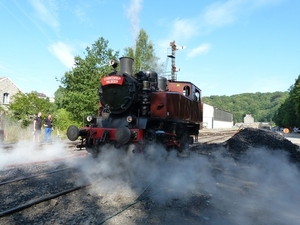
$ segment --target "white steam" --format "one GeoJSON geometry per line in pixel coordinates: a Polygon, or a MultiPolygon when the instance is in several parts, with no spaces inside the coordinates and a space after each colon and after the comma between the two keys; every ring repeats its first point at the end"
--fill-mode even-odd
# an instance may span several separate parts
{"type": "Polygon", "coordinates": [[[86,178],[99,182],[93,190],[93,194],[103,196],[104,201],[116,203],[118,198],[127,199],[129,204],[133,201],[146,189],[147,196],[156,203],[167,204],[175,198],[187,202],[192,201],[195,193],[209,196],[208,207],[203,211],[199,212],[199,217],[204,218],[208,224],[296,224],[300,219],[299,213],[300,205],[300,175],[299,170],[295,165],[288,161],[286,154],[280,150],[271,152],[263,149],[253,149],[237,162],[230,157],[224,157],[222,153],[227,150],[220,149],[209,158],[194,152],[188,158],[178,158],[176,152],[167,152],[158,146],[150,146],[144,154],[128,154],[120,149],[105,147],[98,159],[94,160],[89,157],[84,158],[85,163],[81,162],[81,166],[86,178]]]}
{"type": "MultiPolygon", "coordinates": [[[[222,169],[222,172],[215,176],[218,188],[211,198],[212,210],[210,213],[222,212],[226,219],[222,221],[222,224],[243,224],[247,225],[254,224],[297,224],[300,219],[298,211],[300,208],[300,195],[298,194],[300,190],[300,175],[299,170],[295,165],[288,161],[287,156],[284,151],[270,151],[263,149],[250,149],[246,155],[237,162],[227,158],[226,159],[218,155],[217,161],[222,169]]],[[[220,216],[212,216],[211,224],[216,224],[220,222],[220,216]]]]}
{"type": "MultiPolygon", "coordinates": [[[[272,151],[260,148],[251,149],[237,161],[228,156],[225,149],[218,149],[208,157],[192,152],[190,156],[185,158],[178,157],[175,151],[168,152],[159,146],[154,145],[145,149],[145,154],[129,154],[122,150],[105,146],[97,159],[86,157],[76,161],[70,161],[72,165],[81,168],[85,177],[92,182],[98,181],[91,190],[91,194],[103,197],[101,204],[118,204],[120,199],[124,200],[129,204],[136,200],[145,189],[144,194],[157,204],[168,204],[175,199],[182,201],[188,204],[193,202],[195,196],[200,194],[209,198],[203,198],[204,204],[209,204],[198,213],[200,218],[205,218],[206,224],[246,225],[255,224],[298,224],[300,220],[300,172],[297,166],[289,161],[286,153],[282,151],[272,151]]],[[[9,166],[46,160],[54,160],[67,156],[68,152],[63,147],[62,143],[58,142],[41,147],[31,142],[22,141],[12,150],[0,149],[0,169],[9,166]]],[[[149,213],[145,211],[143,215],[149,213]]]]}
{"type": "Polygon", "coordinates": [[[142,7],[143,0],[131,0],[131,4],[130,5],[126,11],[126,14],[130,21],[131,25],[131,30],[134,44],[140,29],[139,23],[140,25],[140,18],[139,18],[142,7]]]}
{"type": "Polygon", "coordinates": [[[30,141],[20,141],[11,149],[4,149],[1,145],[0,150],[0,169],[11,166],[18,166],[19,164],[23,164],[43,161],[47,161],[59,159],[67,155],[67,153],[64,148],[62,143],[58,142],[54,142],[48,145],[41,145],[34,143],[30,141]]]}

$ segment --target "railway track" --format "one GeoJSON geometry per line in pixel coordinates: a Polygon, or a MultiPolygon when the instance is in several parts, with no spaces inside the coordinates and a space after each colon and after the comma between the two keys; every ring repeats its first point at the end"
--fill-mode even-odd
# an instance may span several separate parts
{"type": "Polygon", "coordinates": [[[89,185],[87,182],[82,180],[82,184],[80,185],[76,184],[82,175],[77,169],[73,168],[64,168],[50,171],[44,173],[34,174],[24,177],[16,178],[7,180],[0,183],[0,197],[1,201],[0,210],[0,217],[7,216],[11,214],[25,209],[44,201],[48,201],[57,197],[85,187],[89,185]]]}
{"type": "Polygon", "coordinates": [[[220,143],[224,142],[229,139],[238,132],[240,131],[235,129],[234,129],[232,130],[218,130],[220,131],[212,130],[204,130],[200,131],[200,134],[198,138],[198,142],[207,144],[216,143],[220,143]]]}
{"type": "MultiPolygon", "coordinates": [[[[82,180],[82,184],[78,185],[78,178],[81,177],[80,172],[73,168],[68,167],[43,173],[31,175],[30,176],[12,179],[5,181],[0,182],[0,198],[3,199],[2,205],[0,207],[0,218],[19,212],[20,212],[40,203],[53,200],[54,204],[59,196],[63,196],[68,194],[94,185],[100,182],[104,179],[110,179],[113,177],[103,177],[98,180],[94,180],[92,183],[87,181],[82,180]],[[55,191],[46,191],[48,190],[38,191],[34,190],[29,193],[30,194],[34,193],[34,195],[20,195],[20,192],[16,193],[15,191],[14,184],[19,187],[17,189],[24,189],[31,185],[24,182],[32,179],[42,179],[47,178],[44,183],[48,184],[52,182],[55,187],[55,191]],[[60,179],[66,180],[66,176],[58,173],[64,173],[68,171],[68,176],[72,173],[72,178],[70,184],[69,182],[65,183],[65,182],[60,183],[56,182],[53,183],[53,177],[50,178],[49,176],[55,174],[59,174],[58,177],[64,177],[60,179]],[[78,173],[78,175],[74,176],[74,173],[78,173]],[[48,194],[44,194],[45,191],[48,194]]],[[[104,219],[97,224],[102,224],[134,205],[146,199],[150,196],[148,195],[143,196],[151,184],[150,182],[142,191],[132,203],[128,204],[118,211],[112,215],[104,219]]],[[[34,183],[39,183],[38,188],[44,185],[42,181],[34,181],[34,183]]],[[[163,190],[159,190],[157,193],[161,192],[163,190]]]]}

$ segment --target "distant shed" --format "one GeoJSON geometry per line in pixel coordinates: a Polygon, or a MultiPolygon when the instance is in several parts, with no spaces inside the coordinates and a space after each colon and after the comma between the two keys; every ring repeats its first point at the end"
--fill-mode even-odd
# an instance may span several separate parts
{"type": "Polygon", "coordinates": [[[203,128],[213,129],[226,128],[232,128],[233,126],[233,114],[227,111],[225,111],[216,107],[203,103],[203,128]]]}

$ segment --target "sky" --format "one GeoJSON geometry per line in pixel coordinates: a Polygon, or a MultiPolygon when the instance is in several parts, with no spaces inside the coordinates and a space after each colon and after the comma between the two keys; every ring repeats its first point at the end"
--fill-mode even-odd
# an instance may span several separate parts
{"type": "Polygon", "coordinates": [[[188,0],[184,1],[174,0],[63,0],[0,0],[0,77],[8,77],[25,93],[33,91],[42,92],[51,98],[60,85],[60,80],[64,74],[72,69],[75,55],[84,57],[85,49],[101,37],[109,42],[108,47],[123,54],[125,47],[132,47],[140,29],[144,29],[155,47],[155,53],[166,66],[165,70],[170,72],[171,62],[167,55],[171,53],[170,42],[175,41],[178,48],[175,57],[176,67],[180,69],[177,75],[177,80],[191,81],[202,90],[202,96],[223,95],[229,96],[244,93],[287,91],[300,74],[300,0],[188,0]]]}

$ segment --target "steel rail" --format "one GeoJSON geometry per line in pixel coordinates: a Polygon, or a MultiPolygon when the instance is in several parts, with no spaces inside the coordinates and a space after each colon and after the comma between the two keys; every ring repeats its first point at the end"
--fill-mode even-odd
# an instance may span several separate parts
{"type": "Polygon", "coordinates": [[[36,177],[44,176],[50,174],[55,173],[66,170],[70,169],[74,169],[72,168],[69,167],[61,169],[51,171],[49,172],[33,175],[25,177],[22,177],[18,178],[5,181],[1,182],[0,185],[0,186],[11,183],[24,180],[36,177]]]}
{"type": "Polygon", "coordinates": [[[39,203],[53,199],[62,195],[68,194],[69,193],[86,187],[92,185],[90,184],[91,183],[75,187],[58,193],[50,195],[46,197],[41,198],[32,200],[26,203],[16,207],[0,212],[0,218],[6,216],[7,216],[20,211],[27,208],[31,207],[32,205],[39,204],[39,203]]]}

